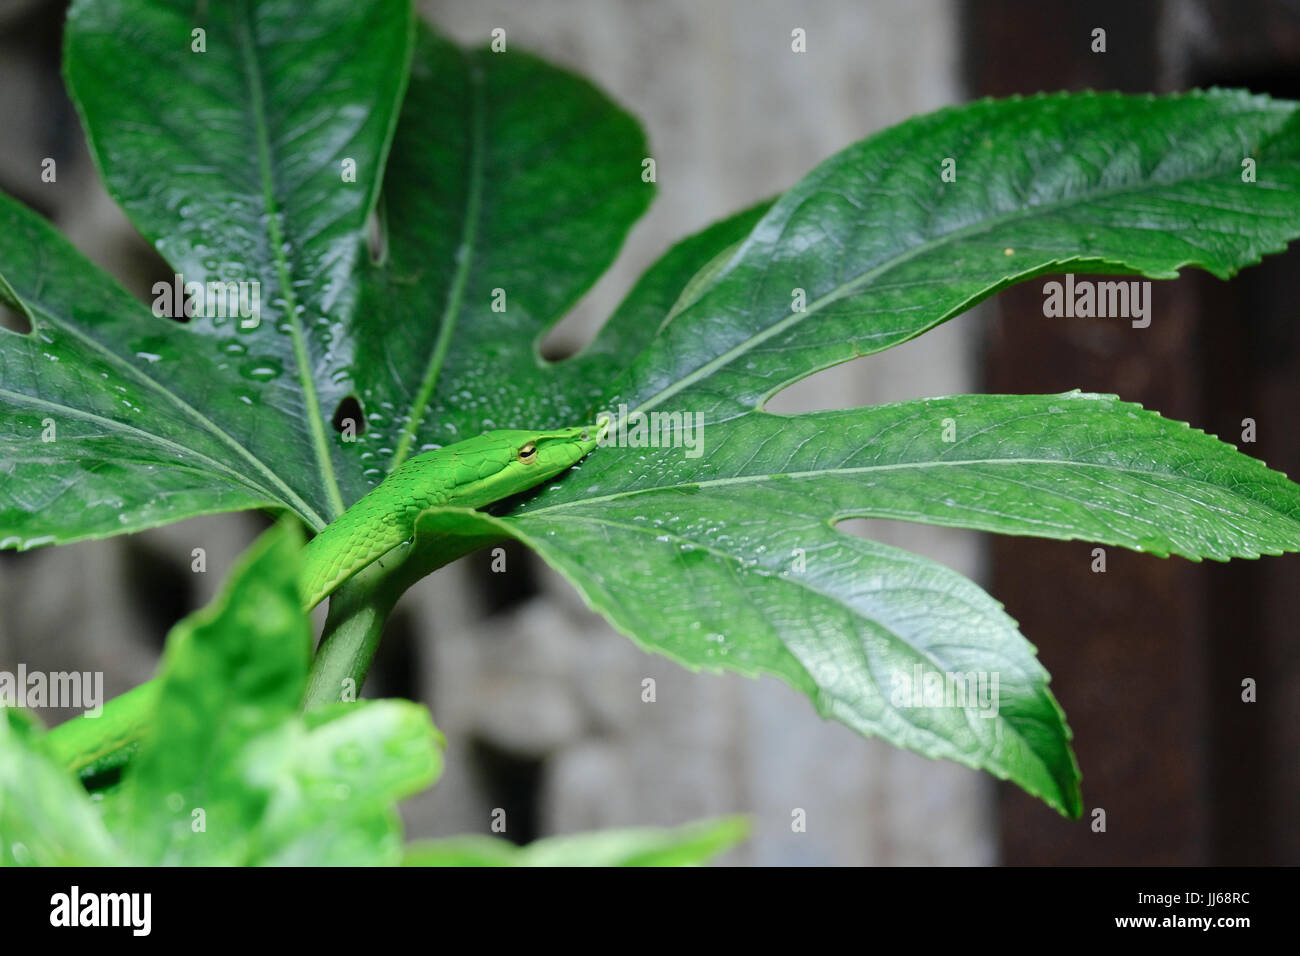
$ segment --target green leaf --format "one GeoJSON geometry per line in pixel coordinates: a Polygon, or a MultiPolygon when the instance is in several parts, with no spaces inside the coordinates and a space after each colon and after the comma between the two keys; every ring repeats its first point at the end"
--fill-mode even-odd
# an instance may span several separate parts
{"type": "Polygon", "coordinates": [[[392,808],[397,802],[432,785],[442,771],[441,738],[424,707],[404,701],[375,701],[338,704],[310,713],[257,743],[246,759],[249,777],[264,782],[274,794],[258,832],[259,844],[252,861],[264,865],[395,865],[401,860],[401,825],[392,808]]]}
{"type": "MultiPolygon", "coordinates": [[[[330,0],[304,18],[283,4],[246,0],[196,9],[181,0],[118,0],[75,4],[68,23],[66,73],[111,193],[187,281],[260,282],[261,323],[248,330],[232,319],[195,318],[185,325],[153,316],[25,207],[0,196],[0,293],[32,319],[31,335],[0,334],[0,540],[0,547],[31,547],[134,531],[194,515],[259,507],[288,508],[317,530],[379,480],[400,456],[483,430],[485,421],[526,426],[570,417],[652,337],[657,318],[640,324],[648,297],[674,296],[697,263],[670,262],[639,286],[621,320],[585,360],[566,366],[541,363],[535,348],[547,329],[602,273],[654,192],[639,176],[647,148],[639,126],[588,83],[525,55],[463,51],[423,29],[384,190],[384,240],[368,255],[366,217],[375,201],[411,53],[410,7],[399,0],[330,0]],[[334,411],[348,395],[361,399],[364,434],[351,443],[329,428],[334,411]],[[206,54],[190,53],[192,28],[206,29],[206,54]],[[356,159],[357,182],[342,182],[341,160],[356,159]],[[142,69],[121,71],[124,41],[142,69]],[[507,290],[507,312],[490,309],[496,288],[507,290]],[[359,36],[342,57],[333,37],[359,36]]],[[[723,245],[741,238],[753,220],[741,215],[728,228],[723,245]]]]}
{"type": "MultiPolygon", "coordinates": [[[[0,199],[0,295],[32,319],[30,336],[0,335],[0,545],[22,547],[128,531],[198,513],[253,507],[289,508],[317,530],[407,455],[493,427],[569,425],[619,407],[679,416],[656,446],[604,447],[548,489],[469,520],[439,544],[440,513],[423,519],[412,574],[470,545],[510,534],[531,544],[574,582],[590,604],[642,645],[694,667],[775,674],[809,694],[821,712],[901,745],[1004,775],[1072,816],[1082,807],[1068,729],[1031,649],[995,601],[960,576],[909,554],[835,532],[833,521],[868,514],[1055,537],[1087,537],[1164,554],[1222,557],[1295,550],[1295,487],[1203,436],[1108,398],[971,397],[783,419],[760,411],[767,398],[813,371],[908,340],[1016,281],[1066,269],[1170,277],[1189,264],[1225,277],[1300,235],[1300,134],[1294,104],[1229,90],[1155,98],[1092,93],[980,102],[915,118],[847,148],[780,197],[675,246],[640,282],[590,349],[563,363],[542,362],[536,343],[603,270],[652,192],[639,173],[647,148],[638,125],[587,83],[523,55],[467,52],[411,25],[400,0],[325,1],[308,18],[269,0],[196,7],[181,0],[114,0],[72,8],[66,71],[108,186],[143,232],[187,278],[261,282],[261,325],[196,319],[185,326],[153,317],[14,202],[0,199]],[[966,705],[902,706],[892,685],[916,669],[1000,675],[997,716],[966,705]],[[345,397],[359,398],[366,430],[355,443],[328,428],[345,397]],[[682,454],[686,413],[705,421],[703,455],[682,454]],[[944,443],[932,417],[947,408],[958,440],[944,443]],[[378,201],[378,240],[367,249],[367,218],[378,201]],[[957,161],[956,182],[939,177],[943,158],[957,161]],[[1241,181],[1245,157],[1257,163],[1257,182],[1241,181]],[[357,182],[340,175],[345,159],[356,159],[357,182]],[[123,45],[142,69],[122,72],[123,45]],[[208,52],[190,52],[201,24],[208,52]],[[397,122],[413,42],[418,48],[397,122]]],[[[216,776],[225,827],[242,833],[278,784],[250,796],[216,776]]],[[[378,844],[391,844],[391,815],[380,809],[357,818],[378,844]]],[[[236,734],[204,743],[232,761],[245,755],[236,734]]]]}
{"type": "Polygon", "coordinates": [[[543,839],[522,848],[503,839],[484,836],[467,836],[417,843],[408,848],[404,865],[453,867],[520,866],[566,867],[573,866],[685,866],[702,864],[741,843],[749,833],[748,822],[742,817],[730,817],[696,823],[673,829],[640,828],[604,831],[543,839]]]}
{"type": "Polygon", "coordinates": [[[240,559],[223,593],[211,606],[181,622],[169,637],[150,730],[121,784],[96,794],[99,813],[71,774],[45,754],[35,726],[0,709],[0,862],[79,865],[119,862],[222,865],[393,865],[401,861],[401,826],[395,803],[432,783],[441,770],[441,739],[425,708],[400,700],[335,705],[304,715],[298,711],[306,680],[310,633],[296,587],[300,533],[286,521],[266,534],[240,559]],[[116,833],[126,852],[121,858],[108,832],[116,833]]]}
{"type": "Polygon", "coordinates": [[[221,595],[209,607],[183,620],[170,634],[163,661],[153,725],[127,775],[121,798],[126,803],[124,843],[134,857],[144,864],[236,864],[245,860],[272,795],[272,786],[249,772],[244,755],[252,741],[296,718],[306,680],[311,640],[309,622],[301,608],[297,580],[301,534],[287,521],[263,535],[239,561],[221,595]]]}
{"type": "Polygon", "coordinates": [[[197,514],[264,506],[290,507],[316,529],[342,510],[341,481],[354,499],[363,487],[360,461],[329,425],[336,406],[351,388],[352,336],[381,328],[382,315],[363,323],[355,314],[367,216],[374,204],[410,58],[413,19],[406,0],[333,0],[315,5],[309,18],[291,5],[250,0],[200,6],[178,0],[114,0],[73,5],[66,33],[66,75],[109,190],[186,282],[258,283],[259,323],[247,329],[236,318],[195,318],[186,326],[152,315],[12,200],[0,200],[0,280],[34,326],[27,337],[4,333],[0,353],[0,396],[8,411],[0,425],[0,545],[26,547],[131,531],[197,514]],[[195,29],[205,31],[205,52],[191,51],[195,29]],[[343,162],[356,161],[356,182],[344,181],[343,162]],[[343,53],[334,39],[351,37],[343,53]]]}
{"type": "Polygon", "coordinates": [[[590,604],[642,645],[694,667],[774,674],[808,693],[821,712],[923,754],[946,757],[1005,776],[1073,817],[1082,807],[1068,729],[1029,647],[997,604],[960,578],[895,551],[835,533],[829,524],[849,516],[899,517],[1015,533],[1091,538],[1160,553],[1220,557],[1297,550],[1297,486],[1204,436],[1107,398],[972,397],[782,418],[761,413],[762,403],[781,388],[821,368],[907,340],[1015,281],[1067,268],[1169,277],[1190,263],[1225,277],[1300,234],[1300,144],[1294,104],[1227,91],[1164,98],[1093,94],[976,103],[911,120],[846,149],[781,197],[734,252],[719,252],[665,316],[671,318],[617,386],[607,407],[669,415],[659,440],[600,449],[567,478],[509,512],[498,525],[534,546],[574,582],[590,604]],[[892,683],[916,666],[937,672],[1001,674],[998,718],[981,721],[973,709],[891,707],[892,683]],[[695,419],[704,422],[702,455],[683,447],[695,419]],[[1254,184],[1240,179],[1243,155],[1267,170],[1254,184]],[[941,182],[938,159],[958,158],[958,182],[941,182]],[[956,445],[942,442],[944,405],[959,427],[956,445]],[[805,311],[791,309],[796,288],[806,295],[805,311]]]}
{"type": "Polygon", "coordinates": [[[217,406],[238,404],[244,383],[231,394],[207,386],[222,379],[218,362],[190,346],[197,338],[174,322],[156,318],[87,261],[43,219],[0,194],[0,287],[8,280],[31,317],[33,332],[24,336],[0,330],[0,548],[27,548],[130,532],[195,515],[268,506],[282,499],[296,502],[305,518],[315,512],[267,465],[248,451],[254,430],[283,428],[275,416],[247,417],[239,428],[221,427],[211,416],[217,406]],[[139,354],[158,355],[165,353],[186,358],[167,367],[191,383],[187,390],[144,370],[139,354]]]}
{"type": "Polygon", "coordinates": [[[45,729],[44,724],[34,712],[23,707],[19,707],[0,699],[0,718],[5,721],[10,732],[22,740],[30,740],[39,739],[45,729]]]}
{"type": "Polygon", "coordinates": [[[527,544],[570,580],[589,605],[640,646],[696,670],[775,676],[807,694],[820,712],[857,730],[928,756],[950,759],[1012,781],[1072,818],[1082,811],[1078,768],[1068,745],[1071,734],[1032,648],[997,602],[958,573],[900,549],[843,534],[832,528],[816,484],[774,475],[765,488],[738,486],[713,495],[692,484],[545,508],[504,520],[470,512],[430,511],[420,518],[418,538],[443,541],[449,517],[459,527],[492,525],[527,544]],[[934,703],[918,695],[926,682],[942,681],[941,696],[934,703]]]}
{"type": "Polygon", "coordinates": [[[408,0],[329,0],[313,4],[310,17],[293,4],[243,0],[198,6],[184,0],[120,0],[77,4],[68,15],[65,72],[109,191],[184,280],[260,283],[260,320],[255,329],[229,318],[194,319],[188,332],[200,340],[178,350],[168,338],[149,372],[181,394],[202,386],[208,398],[197,405],[215,415],[212,382],[195,382],[185,365],[191,349],[225,361],[220,380],[230,387],[219,407],[227,426],[255,418],[261,427],[248,430],[250,452],[285,476],[319,517],[334,517],[344,509],[343,480],[357,481],[357,461],[329,426],[335,408],[351,388],[352,337],[375,328],[356,315],[357,274],[365,255],[365,219],[374,205],[410,62],[413,38],[412,10],[408,0]],[[205,30],[205,52],[194,52],[191,32],[205,30]],[[123,59],[151,64],[147,70],[121,70],[123,59]],[[160,189],[160,167],[176,171],[160,189]]]}
{"type": "MultiPolygon", "coordinates": [[[[365,312],[384,314],[389,335],[357,337],[357,359],[369,428],[361,443],[375,480],[411,454],[495,428],[571,424],[584,410],[565,387],[580,383],[564,366],[542,362],[537,349],[546,332],[607,268],[628,229],[650,203],[654,186],[640,181],[641,161],[649,152],[639,125],[587,82],[523,54],[462,50],[422,29],[412,76],[384,186],[388,257],[370,270],[365,312]]],[[[605,353],[600,381],[608,382],[653,334],[653,321],[626,334],[617,357],[605,353]]]]}
{"type": "Polygon", "coordinates": [[[1009,285],[1050,271],[1117,272],[1172,279],[1184,265],[1199,266],[1224,279],[1300,235],[1300,127],[1293,103],[1236,91],[1214,91],[1163,97],[1085,93],[981,101],[917,117],[863,140],[824,162],[777,201],[711,282],[637,360],[610,401],[638,409],[690,410],[718,420],[752,410],[785,386],[825,367],[898,345],[1009,285]],[[1248,156],[1257,162],[1257,182],[1242,182],[1242,160],[1248,156]],[[940,161],[956,159],[957,181],[941,181],[940,161]],[[803,290],[807,307],[795,310],[796,289],[803,290]]]}
{"type": "Polygon", "coordinates": [[[401,827],[395,803],[432,783],[441,771],[441,739],[425,708],[401,700],[333,705],[304,715],[299,710],[306,683],[310,641],[309,620],[301,609],[297,582],[300,535],[288,521],[266,533],[239,561],[223,593],[211,606],[181,622],[168,638],[151,728],[117,792],[105,799],[105,817],[135,860],[146,864],[259,865],[394,865],[401,859],[401,827]]]}
{"type": "MultiPolygon", "coordinates": [[[[1052,396],[961,396],[787,417],[756,413],[703,427],[704,455],[641,448],[637,468],[628,469],[620,448],[599,449],[567,481],[497,522],[560,568],[592,605],[641,645],[694,668],[773,674],[808,693],[822,713],[919,753],[959,761],[1010,779],[1073,817],[1082,807],[1068,729],[1029,646],[997,604],[960,576],[890,548],[837,533],[830,524],[851,516],[902,519],[1016,534],[1093,540],[1158,553],[1223,559],[1300,549],[1300,486],[1212,437],[1117,399],[1075,392],[1052,396]],[[997,716],[978,706],[915,707],[907,692],[918,666],[925,673],[999,676],[997,716]]],[[[431,514],[422,533],[444,537],[431,514]]]]}
{"type": "Polygon", "coordinates": [[[964,395],[790,416],[756,413],[702,427],[703,455],[693,459],[673,450],[629,472],[621,456],[599,452],[571,480],[518,511],[523,523],[599,519],[629,508],[653,516],[672,512],[684,493],[708,499],[766,498],[792,511],[804,497],[807,517],[836,521],[849,517],[895,519],[1003,533],[1090,541],[1199,560],[1279,554],[1300,549],[1300,485],[1214,437],[1112,396],[1073,392],[1055,395],[964,395]]]}
{"type": "Polygon", "coordinates": [[[36,729],[24,715],[17,724],[11,719],[17,712],[0,704],[0,865],[79,866],[102,866],[117,863],[117,851],[102,822],[74,777],[40,752],[34,741],[36,729]]]}

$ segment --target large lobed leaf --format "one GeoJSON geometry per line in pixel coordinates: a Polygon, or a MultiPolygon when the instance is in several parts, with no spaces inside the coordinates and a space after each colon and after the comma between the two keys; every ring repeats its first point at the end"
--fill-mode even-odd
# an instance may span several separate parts
{"type": "Polygon", "coordinates": [[[324,3],[302,19],[287,4],[247,0],[198,13],[180,0],[76,4],[69,22],[67,72],[111,191],[179,271],[263,281],[264,322],[252,331],[196,319],[185,327],[151,316],[16,203],[0,199],[0,290],[33,320],[29,337],[0,333],[0,396],[12,412],[0,426],[0,543],[19,547],[128,531],[202,512],[264,506],[292,509],[317,529],[409,454],[491,428],[568,425],[616,408],[703,416],[704,455],[687,457],[675,431],[665,447],[606,447],[544,492],[508,506],[461,541],[437,541],[438,515],[428,516],[417,550],[431,568],[471,544],[508,534],[529,542],[575,583],[592,605],[642,645],[695,667],[775,674],[808,693],[823,713],[917,751],[992,770],[1072,815],[1082,806],[1067,728],[1029,645],[994,601],[960,576],[909,554],[837,533],[832,522],[851,516],[889,517],[1011,533],[1084,538],[1188,558],[1250,556],[1299,548],[1297,486],[1204,434],[1106,396],[969,396],[783,418],[760,410],[768,396],[818,369],[906,341],[1015,281],[1066,269],[1171,277],[1188,264],[1225,277],[1300,235],[1300,153],[1295,104],[1228,90],[1159,98],[1086,93],[980,102],[916,118],[847,148],[782,196],[679,243],[648,271],[588,350],[562,363],[542,362],[536,343],[600,273],[651,194],[639,175],[646,144],[636,123],[586,83],[524,55],[464,51],[421,29],[379,204],[380,238],[366,256],[366,218],[376,197],[412,40],[404,3],[324,3]],[[937,672],[998,672],[1002,699],[995,718],[968,707],[896,707],[890,683],[919,666],[937,672]],[[368,428],[353,444],[327,427],[338,401],[358,397],[368,428]],[[157,69],[115,73],[113,84],[94,85],[119,55],[122,35],[157,69]],[[364,25],[363,42],[344,57],[325,38],[364,25]],[[187,52],[196,15],[209,30],[207,58],[187,52]],[[357,159],[357,183],[339,181],[341,159],[357,159]],[[957,160],[957,182],[940,179],[942,158],[957,160]],[[58,440],[39,441],[45,418],[57,420],[58,440]],[[1242,159],[1256,161],[1257,182],[1242,182],[1242,159]]]}
{"type": "Polygon", "coordinates": [[[1226,276],[1300,233],[1300,150],[1292,105],[1228,91],[1161,99],[1089,94],[982,103],[920,118],[849,148],[779,199],[739,245],[722,235],[695,248],[696,277],[653,297],[662,328],[609,394],[608,404],[703,418],[703,455],[685,455],[678,424],[663,447],[603,448],[558,484],[519,506],[498,525],[534,546],[573,581],[589,602],[638,643],[694,667],[775,674],[807,692],[822,712],[890,742],[1006,775],[1071,816],[1082,807],[1068,729],[1029,647],[997,604],[959,577],[896,551],[835,534],[829,523],[849,516],[898,518],[1011,533],[1086,539],[1197,559],[1274,554],[1300,547],[1300,487],[1207,435],[1105,396],[968,396],[813,415],[773,416],[760,410],[769,395],[815,370],[910,338],[1013,281],[1066,267],[1168,276],[1190,263],[1226,276]],[[1002,706],[996,719],[980,720],[974,708],[892,707],[893,683],[917,667],[942,674],[999,673],[1002,706]],[[958,154],[969,185],[942,184],[928,157],[958,154]],[[1240,179],[1244,155],[1268,168],[1254,184],[1240,179]],[[791,311],[793,288],[806,294],[807,311],[791,311]],[[791,574],[795,555],[803,555],[807,571],[791,574]]]}

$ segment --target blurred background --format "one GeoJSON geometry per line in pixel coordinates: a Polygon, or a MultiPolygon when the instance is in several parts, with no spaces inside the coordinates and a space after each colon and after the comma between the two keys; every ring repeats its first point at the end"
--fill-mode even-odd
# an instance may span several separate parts
{"type": "MultiPolygon", "coordinates": [[[[512,840],[618,825],[674,824],[733,810],[753,814],[755,836],[726,860],[735,864],[1300,864],[1300,833],[1291,820],[1300,792],[1300,556],[1204,565],[1109,550],[1106,574],[1092,574],[1092,544],[1004,538],[890,522],[855,522],[854,530],[924,554],[974,578],[1001,600],[1039,651],[1074,731],[1084,777],[1085,819],[1075,824],[989,776],[896,750],[819,719],[806,699],[778,682],[693,674],[639,651],[593,616],[565,583],[525,552],[510,551],[507,575],[489,573],[489,556],[475,555],[423,581],[400,605],[366,688],[367,696],[403,695],[428,703],[450,743],[446,776],[405,808],[409,837],[488,831],[493,808],[505,808],[512,840]],[[1258,703],[1241,703],[1241,680],[1258,681],[1258,703]],[[657,680],[657,703],[640,701],[643,678],[657,680]],[[793,809],[807,811],[807,833],[791,832],[793,809]],[[1094,808],[1106,810],[1105,833],[1088,826],[1094,808]]],[[[837,149],[915,113],[982,96],[1084,88],[1163,92],[1205,85],[1238,85],[1279,96],[1300,96],[1300,3],[1253,0],[1063,4],[1005,0],[658,0],[429,0],[422,15],[462,43],[481,44],[500,26],[511,42],[589,77],[645,124],[658,166],[658,197],[611,271],[548,340],[549,353],[579,349],[638,276],[674,240],[787,187],[837,149]],[[807,53],[791,52],[793,29],[806,30],[807,53]],[[1095,28],[1106,30],[1106,52],[1092,52],[1095,28]]],[[[1300,476],[1299,258],[1294,250],[1223,284],[1196,273],[1154,286],[1154,322],[1144,331],[1105,319],[1043,319],[1041,280],[1019,287],[901,348],[816,375],[776,398],[777,411],[832,408],[960,392],[1110,391],[1236,442],[1245,417],[1257,421],[1258,441],[1242,449],[1293,476],[1300,476]]],[[[0,669],[103,670],[110,695],[150,677],[169,626],[211,597],[232,560],[267,522],[256,514],[197,519],[127,538],[24,553],[0,552],[0,669]],[[207,549],[208,573],[191,573],[190,550],[207,549]]],[[[0,0],[0,188],[46,214],[86,253],[142,296],[171,271],[135,233],[100,187],[58,72],[64,6],[59,0],[0,0]],[[58,185],[39,182],[40,160],[57,158],[58,185]]]]}

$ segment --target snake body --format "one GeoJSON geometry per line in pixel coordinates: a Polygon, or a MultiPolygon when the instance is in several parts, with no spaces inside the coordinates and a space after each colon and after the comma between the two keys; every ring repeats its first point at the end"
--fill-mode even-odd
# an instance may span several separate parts
{"type": "MultiPolygon", "coordinates": [[[[594,450],[602,431],[597,426],[579,426],[551,431],[496,430],[412,457],[398,465],[384,480],[323,529],[305,548],[299,578],[304,610],[311,610],[351,577],[414,536],[418,515],[432,508],[447,507],[477,509],[516,495],[564,472],[594,450]]],[[[59,726],[43,737],[45,750],[85,780],[123,765],[148,728],[157,697],[157,681],[150,681],[107,703],[98,718],[78,717],[59,726]]]]}
{"type": "Polygon", "coordinates": [[[497,430],[410,458],[396,468],[378,485],[323,530],[306,547],[301,578],[305,609],[313,608],[349,577],[412,537],[419,513],[435,507],[480,508],[527,490],[563,472],[586,456],[596,445],[597,429],[582,426],[547,432],[497,430]]]}

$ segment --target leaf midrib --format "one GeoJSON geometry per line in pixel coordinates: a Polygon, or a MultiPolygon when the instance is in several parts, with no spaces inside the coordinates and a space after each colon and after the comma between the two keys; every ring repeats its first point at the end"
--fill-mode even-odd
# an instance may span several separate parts
{"type": "MultiPolygon", "coordinates": [[[[535,509],[526,509],[507,519],[522,519],[551,512],[559,512],[595,503],[621,500],[645,494],[689,488],[715,488],[751,484],[782,479],[804,480],[868,474],[892,471],[946,467],[1016,465],[1056,466],[1104,470],[1140,479],[1145,476],[1152,479],[1165,477],[1211,488],[1219,492],[1232,491],[1207,479],[1148,470],[1125,468],[1118,465],[1053,458],[1015,458],[946,459],[810,471],[781,472],[710,479],[699,479],[616,492],[606,495],[576,499],[535,509]]],[[[1300,521],[1267,503],[1249,499],[1252,503],[1298,527],[1300,521]]]]}
{"type": "Polygon", "coordinates": [[[284,237],[279,223],[280,212],[276,197],[261,72],[255,53],[257,47],[253,19],[248,2],[240,2],[238,24],[244,70],[248,86],[259,175],[267,226],[267,236],[285,306],[284,311],[287,321],[312,442],[331,513],[329,517],[336,517],[345,510],[324,428],[324,421],[319,398],[311,372],[310,360],[298,310],[298,303],[284,249],[284,237]]]}
{"type": "Polygon", "coordinates": [[[462,307],[464,294],[472,267],[480,220],[484,173],[485,129],[486,125],[483,80],[478,66],[467,52],[465,56],[467,77],[471,92],[471,125],[467,162],[468,183],[461,237],[455,254],[456,268],[445,305],[436,342],[393,455],[389,470],[393,470],[407,458],[416,433],[424,422],[425,409],[431,399],[448,352],[462,307]]]}

